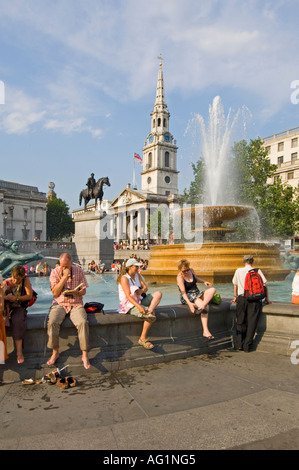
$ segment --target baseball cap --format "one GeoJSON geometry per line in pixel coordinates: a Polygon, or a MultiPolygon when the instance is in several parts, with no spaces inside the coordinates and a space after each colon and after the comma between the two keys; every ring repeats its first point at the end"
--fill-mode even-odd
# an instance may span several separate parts
{"type": "Polygon", "coordinates": [[[137,260],[133,258],[130,258],[126,263],[126,267],[135,266],[142,266],[142,264],[137,262],[137,260]]]}

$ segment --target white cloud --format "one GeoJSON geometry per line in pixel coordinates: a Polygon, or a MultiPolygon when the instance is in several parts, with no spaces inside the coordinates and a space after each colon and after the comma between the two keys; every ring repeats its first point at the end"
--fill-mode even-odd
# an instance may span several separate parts
{"type": "Polygon", "coordinates": [[[34,132],[38,129],[44,129],[65,134],[80,133],[86,132],[91,134],[94,138],[102,138],[103,130],[99,128],[95,128],[87,123],[87,119],[81,116],[79,117],[68,107],[65,108],[59,103],[55,105],[51,104],[47,106],[40,101],[27,95],[21,90],[17,90],[9,88],[6,91],[6,100],[5,105],[1,106],[0,111],[0,129],[8,134],[25,134],[29,132],[34,132]]]}
{"type": "Polygon", "coordinates": [[[20,90],[14,90],[6,86],[6,100],[5,104],[1,109],[2,120],[0,120],[0,129],[9,134],[22,134],[26,133],[36,125],[44,120],[46,115],[46,110],[41,107],[39,100],[30,97],[20,90]]]}
{"type": "MultiPolygon", "coordinates": [[[[129,102],[153,92],[155,84],[152,77],[156,75],[158,64],[157,57],[161,52],[165,60],[163,67],[167,81],[167,94],[176,89],[189,93],[201,92],[207,87],[214,86],[216,94],[221,87],[237,88],[255,95],[267,115],[277,112],[282,104],[289,98],[289,83],[299,77],[297,60],[298,29],[292,21],[299,9],[293,2],[279,0],[275,2],[254,0],[243,2],[235,0],[200,2],[196,0],[153,0],[149,3],[145,0],[122,0],[109,2],[98,0],[76,0],[76,8],[71,0],[54,0],[50,2],[37,2],[33,0],[2,0],[0,24],[4,34],[13,31],[19,48],[39,57],[41,76],[44,83],[39,82],[39,93],[43,95],[43,105],[29,116],[23,127],[24,132],[41,120],[44,128],[64,132],[80,132],[84,130],[96,136],[102,135],[101,129],[94,129],[89,120],[97,113],[104,118],[109,108],[104,104],[107,97],[119,102],[129,102]]],[[[7,128],[22,130],[21,119],[11,114],[10,119],[6,116],[7,128]]],[[[33,96],[33,92],[28,89],[27,94],[33,96]]],[[[25,72],[30,76],[30,69],[25,72]]]]}

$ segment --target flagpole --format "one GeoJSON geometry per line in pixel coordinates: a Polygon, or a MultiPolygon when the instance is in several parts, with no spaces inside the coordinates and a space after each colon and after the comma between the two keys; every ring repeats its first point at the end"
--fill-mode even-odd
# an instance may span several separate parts
{"type": "Polygon", "coordinates": [[[135,156],[133,156],[133,189],[135,189],[135,156]]]}

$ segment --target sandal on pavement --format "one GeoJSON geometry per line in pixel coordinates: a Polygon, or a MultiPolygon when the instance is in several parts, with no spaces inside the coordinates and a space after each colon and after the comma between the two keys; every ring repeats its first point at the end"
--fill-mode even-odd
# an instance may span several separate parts
{"type": "Polygon", "coordinates": [[[69,376],[65,378],[66,382],[68,383],[69,387],[75,387],[76,385],[76,379],[72,378],[74,377],[69,376]]]}
{"type": "Polygon", "coordinates": [[[62,389],[66,389],[69,388],[69,384],[66,380],[65,378],[59,378],[56,383],[56,387],[57,386],[62,389]]]}
{"type": "Polygon", "coordinates": [[[49,376],[48,374],[50,384],[56,384],[58,378],[56,374],[56,372],[51,372],[50,374],[49,372],[49,376]]]}
{"type": "Polygon", "coordinates": [[[31,385],[36,383],[36,380],[33,378],[28,378],[30,379],[26,379],[22,381],[22,384],[27,385],[31,385]]]}
{"type": "Polygon", "coordinates": [[[143,340],[139,339],[138,342],[138,344],[142,346],[146,349],[151,349],[155,346],[147,339],[143,340]]]}

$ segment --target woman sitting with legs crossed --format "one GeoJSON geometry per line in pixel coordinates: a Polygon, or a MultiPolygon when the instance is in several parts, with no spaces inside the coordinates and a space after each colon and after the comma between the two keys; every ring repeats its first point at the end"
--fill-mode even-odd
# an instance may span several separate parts
{"type": "Polygon", "coordinates": [[[214,339],[208,327],[208,317],[209,303],[213,297],[216,291],[216,289],[212,287],[212,284],[199,278],[199,277],[195,275],[194,270],[190,268],[189,260],[183,259],[178,264],[179,273],[177,276],[177,282],[181,295],[180,299],[182,304],[187,304],[192,313],[201,314],[201,320],[203,328],[203,336],[208,340],[214,339]],[[202,283],[209,287],[209,288],[204,291],[200,291],[197,286],[197,282],[202,283]]]}
{"type": "Polygon", "coordinates": [[[162,294],[161,292],[157,291],[152,294],[147,293],[147,287],[142,277],[139,273],[140,264],[134,258],[130,258],[125,264],[117,280],[119,291],[119,297],[120,303],[118,307],[118,313],[126,314],[129,313],[145,320],[143,326],[140,338],[138,343],[147,349],[151,349],[155,346],[148,340],[147,335],[151,326],[151,323],[156,320],[155,313],[155,309],[161,300],[162,294]]]}

